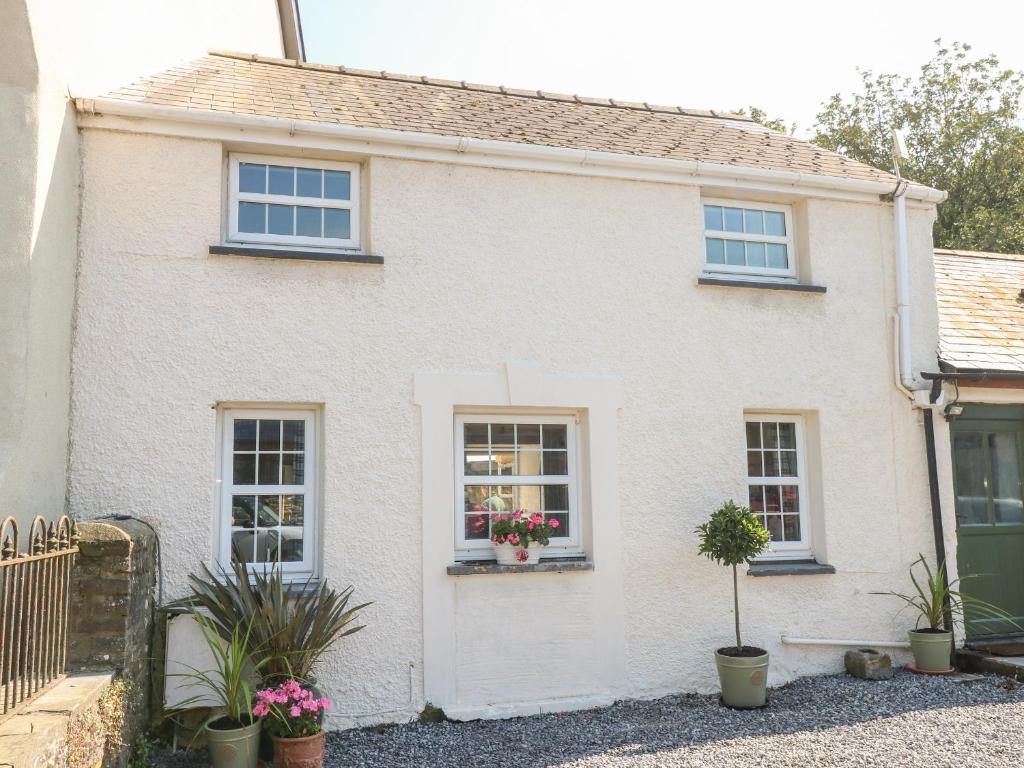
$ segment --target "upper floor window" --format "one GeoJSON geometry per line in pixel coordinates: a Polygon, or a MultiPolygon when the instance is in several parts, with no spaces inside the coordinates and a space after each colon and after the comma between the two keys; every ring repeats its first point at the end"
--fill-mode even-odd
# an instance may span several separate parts
{"type": "Polygon", "coordinates": [[[316,460],[315,410],[226,409],[222,413],[222,472],[220,510],[220,563],[226,568],[232,562],[242,562],[257,570],[278,564],[286,575],[307,576],[314,571],[317,470],[316,460]]]}
{"type": "Polygon", "coordinates": [[[762,522],[771,537],[769,555],[777,557],[808,557],[811,553],[807,494],[805,490],[806,473],[803,420],[800,416],[776,414],[753,415],[748,413],[746,420],[747,474],[749,508],[762,522]]]}
{"type": "Polygon", "coordinates": [[[792,208],[788,206],[730,201],[704,201],[705,271],[710,272],[788,279],[794,279],[796,275],[793,243],[792,208]]]}
{"type": "Polygon", "coordinates": [[[559,520],[558,536],[552,537],[543,554],[561,554],[580,551],[581,540],[577,496],[576,439],[575,418],[571,416],[505,415],[465,416],[456,417],[456,477],[458,489],[455,540],[457,553],[463,557],[491,557],[490,514],[520,510],[543,513],[546,518],[559,520]]]}
{"type": "Polygon", "coordinates": [[[359,248],[359,166],[351,163],[300,160],[253,155],[231,155],[229,165],[229,240],[244,243],[332,248],[359,248]]]}

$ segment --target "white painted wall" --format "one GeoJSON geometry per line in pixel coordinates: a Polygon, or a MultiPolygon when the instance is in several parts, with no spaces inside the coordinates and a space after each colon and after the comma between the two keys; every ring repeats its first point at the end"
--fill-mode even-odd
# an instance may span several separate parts
{"type": "Polygon", "coordinates": [[[235,48],[281,56],[281,40],[275,0],[149,0],[95,0],[73,3],[62,0],[0,0],[0,173],[5,181],[0,187],[0,377],[0,499],[0,517],[14,513],[24,528],[37,513],[51,518],[64,512],[65,503],[73,300],[77,259],[79,151],[75,112],[68,95],[96,95],[180,61],[202,55],[208,47],[235,48]]]}
{"type": "MultiPolygon", "coordinates": [[[[160,527],[167,598],[185,594],[187,574],[212,555],[216,402],[323,403],[324,575],[335,585],[355,584],[368,627],[329,655],[318,677],[338,703],[331,723],[337,727],[410,718],[429,700],[464,715],[545,708],[575,697],[646,696],[715,688],[712,650],[730,641],[732,623],[728,572],[698,557],[693,530],[724,498],[745,498],[743,410],[796,409],[814,413],[820,444],[819,538],[835,576],[741,579],[745,637],[772,652],[772,685],[800,675],[840,670],[843,649],[783,647],[780,635],[900,640],[910,620],[894,601],[868,593],[907,586],[906,567],[920,551],[933,552],[921,418],[893,386],[891,319],[894,291],[891,208],[881,204],[807,200],[803,208],[814,281],[828,287],[825,295],[696,286],[702,263],[700,190],[686,186],[466,167],[374,157],[366,161],[368,231],[383,267],[209,256],[209,245],[220,242],[224,148],[218,143],[86,130],[70,489],[72,510],[85,517],[113,511],[145,515],[160,527]],[[593,457],[612,460],[600,498],[605,560],[584,574],[449,577],[440,572],[446,510],[431,504],[451,457],[420,442],[447,427],[444,407],[420,398],[417,374],[475,374],[501,382],[510,360],[534,361],[538,375],[582,380],[608,376],[622,392],[593,457]],[[526,692],[504,690],[497,642],[505,636],[535,646],[562,666],[520,681],[526,692]],[[534,611],[519,622],[500,598],[520,589],[534,597],[534,611]],[[596,611],[609,594],[603,580],[617,580],[623,597],[596,611]],[[621,664],[621,675],[602,671],[609,658],[621,664]],[[424,632],[447,622],[447,637],[424,632]]],[[[935,330],[925,322],[932,301],[931,209],[910,209],[914,295],[929,297],[915,324],[915,370],[934,369],[935,330]]],[[[551,389],[546,384],[527,398],[537,404],[551,389]]]]}

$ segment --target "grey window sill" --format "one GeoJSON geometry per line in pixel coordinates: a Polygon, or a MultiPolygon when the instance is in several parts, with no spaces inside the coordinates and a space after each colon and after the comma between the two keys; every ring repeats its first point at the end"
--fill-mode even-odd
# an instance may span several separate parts
{"type": "Polygon", "coordinates": [[[824,286],[799,283],[729,278],[723,277],[701,276],[697,281],[698,285],[734,287],[785,291],[807,293],[825,293],[828,289],[824,286]]]}
{"type": "Polygon", "coordinates": [[[536,564],[520,565],[499,565],[493,560],[487,560],[460,562],[447,566],[447,575],[453,576],[535,573],[554,573],[591,571],[595,568],[592,560],[579,557],[545,559],[536,564]]]}
{"type": "Polygon", "coordinates": [[[781,562],[759,562],[750,564],[746,575],[755,577],[772,576],[789,576],[806,575],[833,574],[837,571],[834,566],[813,561],[786,561],[781,562]]]}
{"type": "Polygon", "coordinates": [[[382,257],[368,254],[280,248],[271,248],[255,246],[211,245],[208,252],[212,255],[223,255],[290,260],[320,261],[379,265],[384,263],[382,257]]]}

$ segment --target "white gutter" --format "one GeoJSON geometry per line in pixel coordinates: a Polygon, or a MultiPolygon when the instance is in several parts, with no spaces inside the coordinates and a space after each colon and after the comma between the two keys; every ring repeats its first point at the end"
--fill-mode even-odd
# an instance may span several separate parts
{"type": "Polygon", "coordinates": [[[910,641],[880,640],[852,640],[825,638],[813,638],[793,637],[786,635],[781,635],[781,642],[786,645],[861,647],[868,648],[910,648],[910,641]]]}
{"type": "MultiPolygon", "coordinates": [[[[329,137],[342,140],[449,151],[454,154],[468,154],[601,168],[668,173],[709,179],[738,180],[879,196],[891,193],[891,182],[851,179],[788,171],[663,158],[644,157],[607,152],[386,129],[370,128],[204,110],[178,108],[102,97],[74,99],[78,111],[87,114],[220,126],[238,129],[259,129],[281,131],[293,136],[300,134],[329,137]]],[[[905,192],[911,199],[928,203],[938,203],[945,199],[946,193],[921,185],[909,184],[905,192]]]]}

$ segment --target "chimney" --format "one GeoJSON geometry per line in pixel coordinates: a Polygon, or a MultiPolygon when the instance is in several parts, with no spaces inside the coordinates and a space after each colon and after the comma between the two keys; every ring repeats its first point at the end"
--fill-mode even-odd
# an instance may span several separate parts
{"type": "Polygon", "coordinates": [[[277,0],[284,54],[285,58],[292,59],[303,63],[306,59],[298,0],[277,0]]]}

